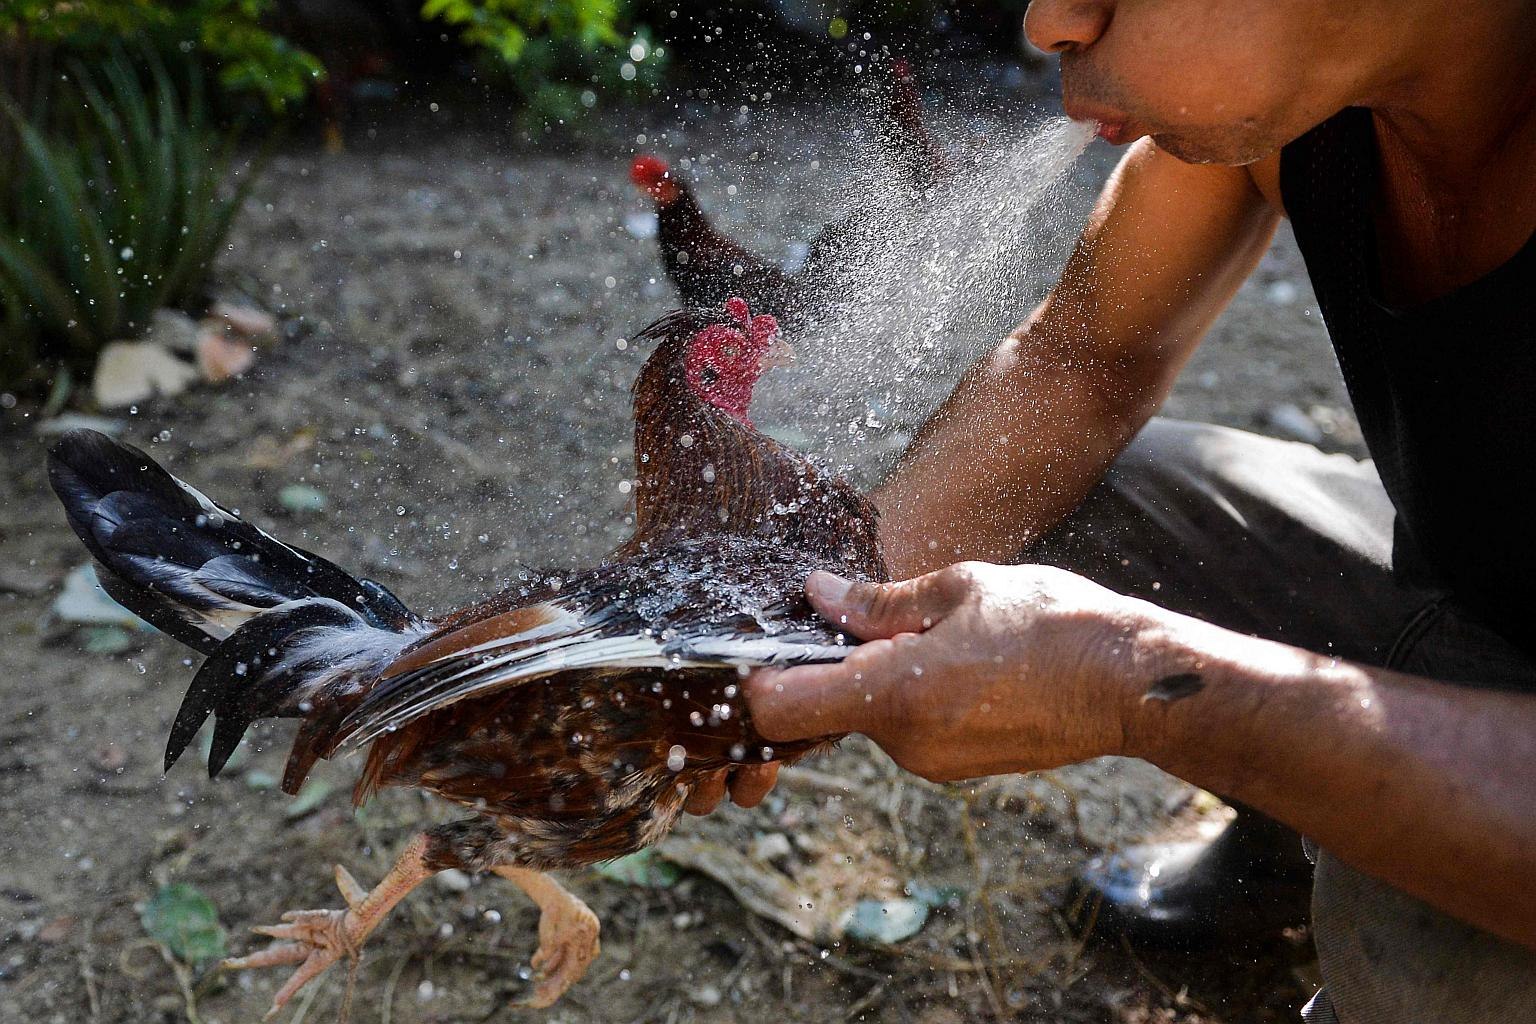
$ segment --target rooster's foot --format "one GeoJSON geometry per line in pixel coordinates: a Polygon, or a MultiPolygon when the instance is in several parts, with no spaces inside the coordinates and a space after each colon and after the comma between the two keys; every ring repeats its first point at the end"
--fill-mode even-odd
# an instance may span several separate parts
{"type": "Polygon", "coordinates": [[[532,870],[502,866],[492,870],[518,885],[540,907],[539,946],[531,961],[536,973],[534,989],[525,1005],[534,1008],[549,1007],[581,978],[600,951],[600,924],[598,918],[583,901],[563,888],[550,876],[532,870]]]}
{"type": "Polygon", "coordinates": [[[227,969],[238,970],[295,964],[299,966],[274,996],[272,1005],[264,1020],[274,1017],[298,991],[340,959],[359,960],[365,940],[397,902],[433,872],[423,863],[424,839],[419,836],[409,844],[392,869],[372,892],[366,891],[342,865],[335,866],[336,884],[349,908],[345,910],[305,910],[284,912],[281,924],[253,927],[254,932],[277,940],[266,948],[243,957],[227,959],[220,965],[227,969]]]}

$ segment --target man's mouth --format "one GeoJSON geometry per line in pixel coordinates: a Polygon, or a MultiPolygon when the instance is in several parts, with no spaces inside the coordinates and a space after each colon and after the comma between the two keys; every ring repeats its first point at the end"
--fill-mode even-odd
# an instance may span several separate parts
{"type": "Polygon", "coordinates": [[[1111,145],[1119,145],[1128,140],[1129,131],[1125,123],[1120,121],[1097,120],[1095,128],[1095,134],[1111,145]]]}
{"type": "Polygon", "coordinates": [[[1075,121],[1094,123],[1096,135],[1111,145],[1123,145],[1146,133],[1135,129],[1127,115],[1090,102],[1085,102],[1076,97],[1069,96],[1064,99],[1064,108],[1068,117],[1075,121]]]}

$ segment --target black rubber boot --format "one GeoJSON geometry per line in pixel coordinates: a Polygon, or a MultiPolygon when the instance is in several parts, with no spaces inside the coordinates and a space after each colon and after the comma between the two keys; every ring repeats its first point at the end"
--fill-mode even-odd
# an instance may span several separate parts
{"type": "Polygon", "coordinates": [[[1308,918],[1312,870],[1297,833],[1249,808],[1237,805],[1237,816],[1214,840],[1138,845],[1090,860],[1076,880],[1076,895],[1084,897],[1082,922],[1092,921],[1095,934],[1125,936],[1138,944],[1171,948],[1193,948],[1218,942],[1257,941],[1277,936],[1283,929],[1303,924],[1308,918]]]}

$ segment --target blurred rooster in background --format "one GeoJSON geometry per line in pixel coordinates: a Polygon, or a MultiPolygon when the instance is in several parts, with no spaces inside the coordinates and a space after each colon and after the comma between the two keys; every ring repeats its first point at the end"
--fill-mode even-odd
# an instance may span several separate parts
{"type": "MultiPolygon", "coordinates": [[[[832,284],[842,262],[857,257],[859,240],[875,211],[858,206],[822,227],[808,244],[804,267],[792,274],[729,238],[713,225],[691,189],[662,158],[648,154],[635,157],[630,168],[631,181],[654,201],[657,217],[657,239],[666,272],[687,306],[715,307],[731,295],[743,296],[756,307],[784,319],[789,326],[797,326],[817,303],[820,290],[832,284]]],[[[880,86],[883,119],[878,130],[882,148],[894,165],[901,188],[919,194],[950,173],[944,153],[927,129],[920,94],[908,61],[898,58],[890,63],[887,79],[880,86]]]]}
{"type": "Polygon", "coordinates": [[[747,412],[759,375],[791,356],[775,322],[733,297],[722,311],[671,313],[638,335],[657,344],[635,384],[636,529],[632,537],[596,568],[490,598],[433,622],[415,615],[385,588],[267,534],[166,472],[142,451],[88,430],[64,435],[49,456],[49,477],[72,526],[98,561],[100,582],[113,597],[170,635],[206,654],[171,729],[165,757],[168,771],[211,714],[215,721],[208,769],[217,776],[253,720],[270,716],[301,719],[282,784],[294,794],[317,759],[366,746],[369,752],[353,797],[360,802],[381,786],[419,787],[472,810],[471,817],[417,833],[381,882],[368,892],[340,865],[334,873],[347,909],[291,912],[257,931],[277,941],[227,967],[298,966],[274,997],[273,1013],[336,960],[353,956],[391,908],[423,880],[446,868],[497,873],[521,887],[541,908],[533,1006],[548,1006],[579,978],[598,951],[598,923],[589,908],[543,872],[613,859],[654,843],[669,831],[696,783],[725,766],[794,760],[818,744],[769,745],[754,729],[737,686],[750,667],[842,658],[851,648],[809,608],[801,587],[813,569],[873,580],[887,578],[872,506],[852,488],[753,428],[747,412]]]}

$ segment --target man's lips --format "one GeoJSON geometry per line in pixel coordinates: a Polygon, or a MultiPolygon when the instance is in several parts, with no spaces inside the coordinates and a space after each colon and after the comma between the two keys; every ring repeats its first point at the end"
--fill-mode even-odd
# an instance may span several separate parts
{"type": "Polygon", "coordinates": [[[1094,122],[1096,135],[1112,145],[1120,145],[1131,141],[1145,133],[1135,129],[1127,115],[1099,105],[1082,101],[1073,96],[1064,99],[1064,110],[1073,121],[1094,122]]]}
{"type": "Polygon", "coordinates": [[[1096,135],[1111,145],[1119,145],[1129,140],[1130,132],[1125,122],[1119,122],[1099,120],[1096,124],[1096,135]]]}

